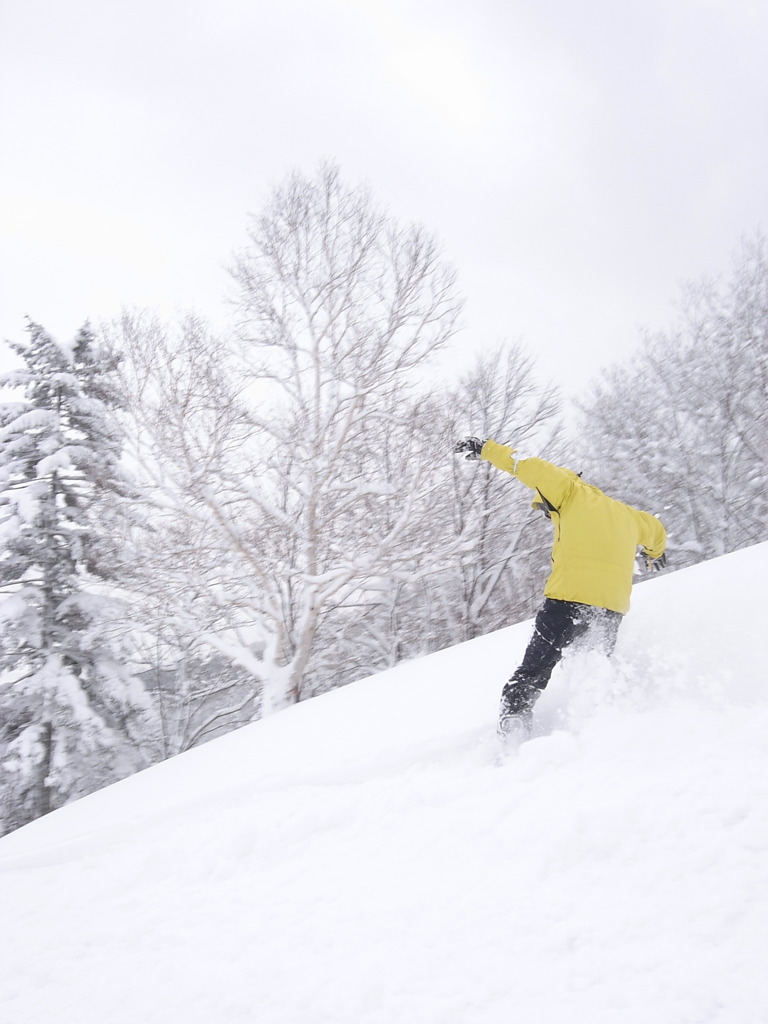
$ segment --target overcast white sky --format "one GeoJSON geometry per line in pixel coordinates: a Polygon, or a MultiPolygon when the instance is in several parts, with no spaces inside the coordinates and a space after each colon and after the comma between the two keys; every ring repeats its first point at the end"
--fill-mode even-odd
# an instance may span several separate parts
{"type": "Polygon", "coordinates": [[[260,209],[270,188],[295,166],[312,173],[322,159],[335,159],[347,181],[365,181],[397,218],[422,221],[442,240],[467,298],[463,344],[478,348],[505,338],[522,339],[536,356],[541,374],[573,392],[610,361],[633,350],[641,329],[669,326],[683,281],[727,270],[740,237],[768,227],[768,2],[752,0],[277,0],[3,0],[0,10],[0,338],[20,339],[26,313],[58,337],[70,336],[84,320],[112,317],[125,305],[159,307],[166,316],[190,307],[218,319],[229,284],[224,267],[245,236],[246,213],[260,209]]]}

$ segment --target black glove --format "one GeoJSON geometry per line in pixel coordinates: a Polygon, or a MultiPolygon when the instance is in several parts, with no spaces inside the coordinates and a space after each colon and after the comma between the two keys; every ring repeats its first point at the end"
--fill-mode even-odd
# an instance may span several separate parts
{"type": "Polygon", "coordinates": [[[666,552],[657,558],[652,558],[647,552],[643,551],[642,554],[646,571],[652,572],[661,570],[666,566],[667,560],[666,552]]]}
{"type": "Polygon", "coordinates": [[[465,460],[474,461],[479,460],[481,451],[485,442],[476,437],[466,437],[456,442],[454,449],[454,453],[462,455],[465,460]]]}

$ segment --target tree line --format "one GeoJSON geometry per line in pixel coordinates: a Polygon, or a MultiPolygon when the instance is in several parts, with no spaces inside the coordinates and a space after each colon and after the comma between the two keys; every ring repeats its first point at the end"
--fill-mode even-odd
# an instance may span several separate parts
{"type": "Polygon", "coordinates": [[[683,320],[671,333],[644,338],[633,360],[607,370],[581,404],[578,428],[566,434],[558,391],[537,381],[533,358],[517,343],[484,354],[454,381],[435,383],[435,366],[456,332],[461,306],[455,274],[432,236],[419,226],[402,226],[378,206],[368,189],[346,185],[336,167],[326,165],[314,177],[295,173],[275,189],[263,211],[249,220],[247,241],[230,268],[237,298],[232,328],[223,335],[192,314],[172,325],[144,311],[95,330],[87,323],[72,342],[62,343],[30,321],[25,341],[13,345],[22,366],[4,378],[7,398],[0,409],[0,834],[127,775],[269,713],[395,664],[503,627],[533,614],[547,573],[550,539],[524,491],[499,474],[452,459],[452,439],[471,430],[563,462],[576,454],[587,476],[624,500],[658,512],[669,528],[672,565],[679,567],[764,539],[768,278],[763,240],[744,242],[728,281],[702,282],[686,294],[683,320]]]}

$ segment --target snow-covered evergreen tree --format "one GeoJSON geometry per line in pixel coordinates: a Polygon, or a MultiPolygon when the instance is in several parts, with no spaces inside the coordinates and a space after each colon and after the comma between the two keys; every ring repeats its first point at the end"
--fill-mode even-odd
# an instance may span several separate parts
{"type": "Polygon", "coordinates": [[[143,692],[127,671],[120,647],[116,598],[110,582],[113,551],[107,527],[110,503],[124,489],[119,468],[121,441],[110,412],[115,400],[110,383],[113,361],[99,350],[89,326],[83,327],[70,347],[59,344],[37,324],[29,323],[27,343],[13,345],[24,367],[2,378],[2,386],[13,389],[13,400],[0,405],[0,716],[0,794],[2,798],[2,830],[7,831],[141,767],[134,729],[147,704],[143,692]]]}

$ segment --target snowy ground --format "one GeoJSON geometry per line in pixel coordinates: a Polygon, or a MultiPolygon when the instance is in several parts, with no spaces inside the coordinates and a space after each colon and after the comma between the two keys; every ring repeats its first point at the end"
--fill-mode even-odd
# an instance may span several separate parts
{"type": "Polygon", "coordinates": [[[768,1022],[768,674],[763,605],[768,569],[768,544],[637,586],[613,666],[582,655],[561,666],[538,707],[537,735],[501,765],[493,755],[497,694],[523,650],[530,627],[524,624],[406,665],[302,705],[175,759],[49,816],[0,841],[0,1021],[10,1024],[235,1024],[734,1024],[768,1022]]]}

